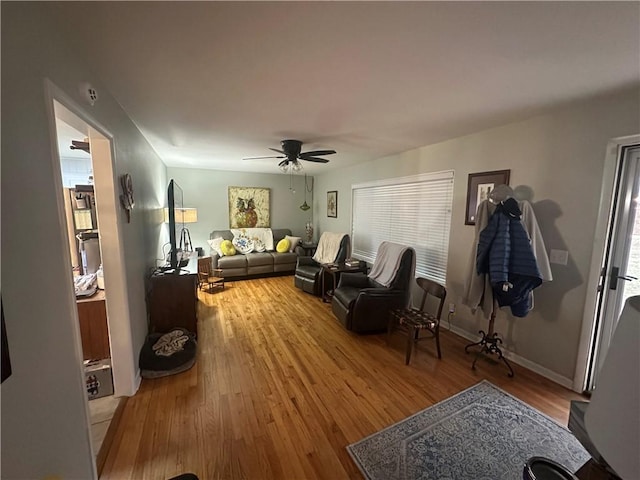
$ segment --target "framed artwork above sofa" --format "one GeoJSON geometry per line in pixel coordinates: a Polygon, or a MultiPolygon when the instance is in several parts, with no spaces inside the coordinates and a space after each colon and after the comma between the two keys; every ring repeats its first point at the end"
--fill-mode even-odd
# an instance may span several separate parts
{"type": "Polygon", "coordinates": [[[270,227],[270,188],[228,186],[229,215],[229,224],[230,228],[263,228],[270,227]]]}

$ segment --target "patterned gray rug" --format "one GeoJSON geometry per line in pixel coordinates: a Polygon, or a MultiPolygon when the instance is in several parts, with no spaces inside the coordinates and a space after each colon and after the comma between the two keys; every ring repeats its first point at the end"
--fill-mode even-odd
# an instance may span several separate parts
{"type": "Polygon", "coordinates": [[[522,478],[522,469],[527,459],[533,456],[542,456],[556,461],[572,471],[577,470],[591,457],[570,432],[545,415],[488,382],[484,381],[377,433],[347,447],[348,451],[366,478],[374,480],[407,479],[458,480],[516,480],[522,478]]]}

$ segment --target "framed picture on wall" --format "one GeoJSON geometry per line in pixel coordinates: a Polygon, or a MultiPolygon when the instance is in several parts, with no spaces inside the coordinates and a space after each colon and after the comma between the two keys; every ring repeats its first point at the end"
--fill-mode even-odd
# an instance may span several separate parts
{"type": "Polygon", "coordinates": [[[489,193],[497,186],[503,184],[508,185],[510,177],[510,170],[500,170],[469,174],[468,179],[468,183],[466,207],[465,225],[475,225],[476,221],[476,214],[478,205],[484,200],[489,199],[489,193]]]}
{"type": "Polygon", "coordinates": [[[327,216],[330,217],[337,218],[337,201],[338,191],[327,191],[327,216]]]}
{"type": "Polygon", "coordinates": [[[228,186],[229,223],[230,228],[257,228],[270,227],[270,189],[258,187],[246,187],[228,186]]]}

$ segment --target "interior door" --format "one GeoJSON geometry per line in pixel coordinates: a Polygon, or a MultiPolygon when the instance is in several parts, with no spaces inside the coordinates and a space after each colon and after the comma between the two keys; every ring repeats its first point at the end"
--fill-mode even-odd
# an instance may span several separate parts
{"type": "Polygon", "coordinates": [[[625,301],[629,296],[640,295],[640,209],[638,205],[640,198],[640,146],[635,145],[622,150],[617,192],[611,214],[608,250],[601,281],[601,313],[598,319],[593,351],[588,374],[588,391],[597,386],[597,376],[605,357],[625,301]]]}

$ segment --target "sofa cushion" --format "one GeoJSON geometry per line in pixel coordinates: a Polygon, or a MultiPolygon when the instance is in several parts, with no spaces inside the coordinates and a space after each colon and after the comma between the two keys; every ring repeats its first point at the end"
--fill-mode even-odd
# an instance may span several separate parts
{"type": "Polygon", "coordinates": [[[247,275],[253,275],[268,274],[273,273],[273,265],[271,264],[269,265],[249,266],[247,269],[247,275]]]}
{"type": "Polygon", "coordinates": [[[246,269],[247,263],[246,256],[242,255],[237,255],[233,256],[227,256],[221,257],[218,261],[218,268],[222,269],[233,268],[239,268],[246,269]]]}
{"type": "Polygon", "coordinates": [[[266,252],[262,253],[258,253],[254,252],[245,255],[248,267],[263,266],[265,265],[272,266],[274,261],[273,256],[269,253],[266,252]]]}
{"type": "Polygon", "coordinates": [[[280,253],[272,252],[270,253],[272,256],[274,265],[283,264],[294,264],[294,269],[297,262],[297,254],[294,252],[288,252],[280,253]]]}
{"type": "Polygon", "coordinates": [[[277,247],[276,245],[276,250],[278,253],[282,253],[289,252],[289,249],[291,245],[291,243],[286,237],[278,242],[277,247]]]}

